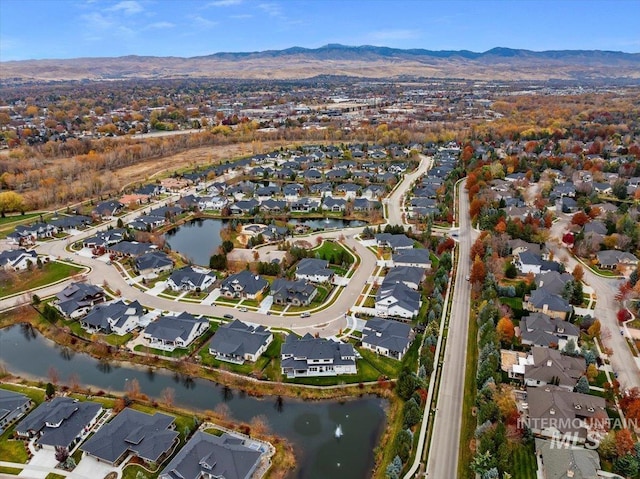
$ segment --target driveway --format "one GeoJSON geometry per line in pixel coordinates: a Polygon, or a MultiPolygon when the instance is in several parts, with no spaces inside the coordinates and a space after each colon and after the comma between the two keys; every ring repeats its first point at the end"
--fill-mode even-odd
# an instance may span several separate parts
{"type": "Polygon", "coordinates": [[[119,468],[114,467],[106,463],[97,461],[96,459],[90,456],[83,455],[83,457],[74,470],[68,477],[72,479],[102,479],[109,473],[115,471],[118,473],[118,477],[123,476],[119,468]]]}
{"type": "Polygon", "coordinates": [[[21,477],[26,477],[36,479],[44,479],[51,472],[55,472],[55,467],[58,462],[55,458],[55,451],[45,449],[37,450],[29,462],[27,467],[18,475],[21,477]]]}

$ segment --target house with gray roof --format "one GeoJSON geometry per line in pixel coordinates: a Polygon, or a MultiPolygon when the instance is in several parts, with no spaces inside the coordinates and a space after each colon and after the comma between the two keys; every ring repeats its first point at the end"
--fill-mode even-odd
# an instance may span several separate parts
{"type": "Polygon", "coordinates": [[[523,379],[526,386],[532,387],[545,386],[549,384],[553,384],[568,391],[573,391],[580,377],[584,375],[586,371],[586,363],[584,358],[580,356],[576,357],[560,354],[562,352],[544,347],[533,347],[524,365],[523,379]]]}
{"type": "Polygon", "coordinates": [[[317,289],[314,285],[303,280],[290,281],[282,278],[275,279],[271,286],[270,291],[274,298],[274,303],[281,305],[308,306],[317,294],[317,289]]]}
{"type": "Polygon", "coordinates": [[[419,286],[425,278],[427,272],[423,268],[403,266],[396,266],[389,269],[383,280],[382,284],[386,287],[393,284],[402,283],[404,284],[413,290],[417,290],[419,286]]]}
{"type": "Polygon", "coordinates": [[[295,278],[298,280],[303,280],[318,283],[329,282],[335,274],[333,270],[328,268],[329,262],[325,260],[314,258],[303,258],[298,264],[296,269],[295,278]]]}
{"type": "Polygon", "coordinates": [[[576,445],[570,444],[569,447],[563,447],[556,442],[535,438],[535,449],[541,469],[538,470],[538,474],[545,479],[601,479],[605,477],[610,477],[613,479],[621,479],[621,476],[613,475],[609,475],[601,470],[599,455],[596,450],[583,448],[576,445]]]}
{"type": "Polygon", "coordinates": [[[602,269],[614,269],[619,266],[622,267],[627,267],[636,266],[638,263],[638,258],[631,253],[625,251],[613,250],[603,250],[596,253],[596,255],[598,262],[598,266],[602,269]]]}
{"type": "Polygon", "coordinates": [[[317,200],[305,197],[293,202],[289,206],[290,212],[309,212],[317,210],[320,204],[317,200]]]}
{"type": "Polygon", "coordinates": [[[79,321],[83,329],[90,333],[116,334],[122,336],[132,331],[140,326],[140,320],[144,314],[144,310],[137,300],[127,304],[121,299],[105,303],[101,303],[94,306],[85,317],[79,321]]]}
{"type": "Polygon", "coordinates": [[[82,229],[89,225],[93,223],[93,221],[91,217],[80,215],[72,215],[70,216],[60,216],[56,218],[51,219],[49,223],[57,227],[61,231],[67,232],[79,229],[82,229]]]}
{"type": "Polygon", "coordinates": [[[161,472],[158,479],[251,479],[265,453],[264,446],[254,441],[227,433],[217,436],[201,431],[196,431],[187,443],[161,472]]]}
{"type": "Polygon", "coordinates": [[[205,291],[215,282],[216,278],[211,272],[190,266],[186,266],[174,271],[170,276],[167,282],[167,287],[168,287],[175,291],[205,291]]]}
{"type": "Polygon", "coordinates": [[[348,199],[352,199],[356,198],[359,192],[361,192],[361,186],[357,184],[353,183],[344,183],[336,186],[335,190],[340,193],[344,193],[344,198],[348,199]]]}
{"type": "Polygon", "coordinates": [[[80,448],[84,453],[109,464],[114,465],[120,464],[130,453],[149,463],[160,463],[167,456],[178,441],[179,434],[175,429],[175,417],[156,412],[152,415],[126,407],[108,423],[103,426],[89,439],[80,448]]]}
{"type": "Polygon", "coordinates": [[[109,200],[100,203],[94,208],[93,213],[99,216],[104,217],[112,217],[116,215],[121,212],[125,205],[124,205],[118,201],[113,200],[109,200]]]}
{"type": "Polygon", "coordinates": [[[413,340],[414,336],[413,331],[410,325],[399,321],[377,318],[373,318],[366,321],[362,334],[362,347],[393,359],[402,360],[413,340]]]}
{"type": "Polygon", "coordinates": [[[224,324],[217,329],[209,344],[209,353],[220,360],[238,364],[242,364],[246,361],[255,362],[266,350],[273,340],[273,334],[263,326],[256,326],[247,324],[235,319],[232,323],[224,324]]]}
{"type": "Polygon", "coordinates": [[[25,270],[32,266],[36,265],[38,256],[34,250],[27,250],[23,248],[12,250],[8,250],[0,252],[0,268],[7,270],[18,271],[25,270]]]}
{"type": "Polygon", "coordinates": [[[58,447],[70,450],[85,437],[89,430],[97,421],[103,410],[102,405],[98,403],[87,401],[82,402],[69,397],[56,397],[51,400],[41,404],[20,422],[16,425],[15,432],[19,437],[28,438],[36,438],[35,443],[45,448],[53,450],[58,447]]]}
{"type": "Polygon", "coordinates": [[[342,198],[335,198],[328,196],[323,199],[322,206],[321,206],[323,210],[334,212],[340,212],[345,211],[346,207],[346,200],[342,198]]]}
{"type": "Polygon", "coordinates": [[[385,248],[391,248],[394,252],[405,249],[413,249],[414,245],[414,240],[408,237],[404,234],[379,233],[375,235],[375,239],[378,247],[385,248]]]}
{"type": "Polygon", "coordinates": [[[302,377],[331,376],[357,373],[354,345],[323,338],[316,338],[308,333],[304,336],[299,338],[293,334],[288,335],[281,347],[281,362],[282,374],[289,378],[302,377]]]}
{"type": "Polygon", "coordinates": [[[521,340],[522,344],[543,347],[564,349],[568,341],[573,340],[577,346],[580,331],[578,327],[569,322],[558,319],[554,319],[543,313],[536,312],[521,318],[519,327],[521,340]]]}
{"type": "Polygon", "coordinates": [[[286,201],[282,200],[278,200],[269,198],[261,201],[260,206],[261,210],[272,212],[281,212],[285,210],[287,206],[286,201]]]}
{"type": "Polygon", "coordinates": [[[422,303],[420,293],[410,288],[403,283],[399,283],[387,284],[383,283],[376,293],[375,304],[375,314],[384,317],[392,316],[407,319],[413,319],[419,312],[422,303]]]}
{"type": "Polygon", "coordinates": [[[431,262],[429,250],[414,248],[412,249],[403,249],[393,253],[392,256],[392,266],[402,266],[417,267],[427,269],[431,269],[431,262]]]}
{"type": "Polygon", "coordinates": [[[572,392],[557,386],[547,385],[543,387],[527,387],[526,391],[527,405],[526,413],[523,419],[534,435],[539,437],[556,438],[560,435],[570,434],[579,442],[583,442],[592,430],[591,420],[601,417],[607,418],[605,398],[586,394],[572,392]]]}
{"type": "Polygon", "coordinates": [[[25,395],[12,391],[0,388],[0,435],[6,427],[21,418],[30,408],[32,404],[31,399],[25,395]]]}
{"type": "Polygon", "coordinates": [[[96,304],[103,302],[105,299],[105,293],[99,286],[87,283],[75,282],[70,284],[60,292],[56,294],[56,299],[53,304],[64,316],[72,319],[80,317],[84,315],[96,304]]]}
{"type": "Polygon", "coordinates": [[[560,273],[556,271],[549,271],[547,272],[536,275],[535,282],[537,288],[543,288],[553,294],[561,295],[567,282],[573,280],[573,276],[568,273],[560,273]]]}
{"type": "Polygon", "coordinates": [[[96,248],[105,247],[116,243],[123,240],[127,234],[126,230],[122,228],[112,229],[100,232],[95,235],[90,237],[83,240],[84,247],[92,248],[96,248]]]}
{"type": "Polygon", "coordinates": [[[171,271],[174,266],[174,262],[165,252],[155,250],[142,255],[136,258],[134,264],[135,269],[138,275],[140,275],[147,279],[154,278],[164,272],[171,271]]]}
{"type": "Polygon", "coordinates": [[[113,245],[105,247],[106,251],[111,254],[121,257],[137,257],[157,249],[157,246],[149,242],[126,241],[122,241],[113,245]]]}
{"type": "Polygon", "coordinates": [[[208,320],[201,318],[196,318],[187,312],[183,312],[177,316],[167,316],[163,315],[159,317],[154,321],[147,325],[143,332],[143,336],[152,348],[160,349],[168,351],[172,351],[177,348],[188,348],[192,342],[208,330],[209,326],[208,320]]]}
{"type": "Polygon", "coordinates": [[[525,296],[525,300],[523,303],[523,308],[528,311],[544,313],[553,318],[565,320],[570,313],[573,312],[573,308],[570,303],[560,296],[555,294],[553,294],[543,288],[533,290],[529,296],[525,296]]]}
{"type": "Polygon", "coordinates": [[[265,279],[255,274],[248,270],[244,270],[237,273],[233,274],[224,279],[220,285],[220,295],[229,298],[236,298],[255,299],[260,295],[268,288],[269,284],[265,279]]]}
{"type": "Polygon", "coordinates": [[[232,214],[238,214],[236,215],[244,214],[248,214],[252,212],[260,206],[258,200],[252,198],[250,199],[237,201],[230,206],[230,210],[232,214]]]}
{"type": "Polygon", "coordinates": [[[19,225],[15,227],[13,232],[7,235],[8,242],[13,244],[24,245],[32,244],[39,240],[47,238],[51,238],[60,231],[57,226],[49,223],[38,222],[30,225],[19,225]]]}
{"type": "Polygon", "coordinates": [[[366,198],[355,198],[352,202],[354,212],[368,212],[376,210],[380,210],[382,208],[382,204],[378,201],[373,201],[366,198]]]}

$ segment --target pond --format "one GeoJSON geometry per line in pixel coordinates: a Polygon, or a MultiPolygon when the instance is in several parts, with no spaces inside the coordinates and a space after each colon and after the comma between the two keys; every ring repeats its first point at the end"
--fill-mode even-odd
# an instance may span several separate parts
{"type": "Polygon", "coordinates": [[[199,411],[212,410],[224,402],[232,419],[248,423],[256,416],[264,417],[271,431],[287,439],[293,444],[299,467],[288,477],[304,479],[357,479],[370,477],[374,462],[374,449],[378,443],[386,422],[385,410],[386,401],[376,397],[364,397],[346,401],[303,401],[286,398],[280,402],[276,397],[254,398],[206,380],[186,378],[166,371],[154,371],[129,365],[101,362],[83,353],[78,353],[57,345],[26,325],[16,325],[0,331],[0,364],[13,374],[32,379],[47,381],[54,370],[58,375],[62,384],[66,383],[72,374],[83,386],[108,392],[123,392],[128,381],[135,379],[139,382],[141,392],[159,401],[163,389],[170,387],[175,391],[175,402],[178,406],[199,411]]]}
{"type": "Polygon", "coordinates": [[[165,239],[170,248],[198,265],[208,267],[210,256],[216,253],[218,248],[222,243],[220,232],[226,224],[226,220],[212,219],[194,219],[184,224],[165,233],[165,239]]]}

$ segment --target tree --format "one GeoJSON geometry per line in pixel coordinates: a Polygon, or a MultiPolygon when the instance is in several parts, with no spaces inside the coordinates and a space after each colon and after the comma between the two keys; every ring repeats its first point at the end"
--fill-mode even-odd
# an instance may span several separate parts
{"type": "Polygon", "coordinates": [[[589,384],[588,380],[586,376],[581,376],[577,383],[575,387],[575,392],[581,393],[584,394],[588,394],[590,390],[589,384]]]}
{"type": "Polygon", "coordinates": [[[411,399],[407,401],[403,407],[404,427],[412,427],[420,421],[421,415],[421,411],[419,406],[415,399],[411,397],[411,399]]]}
{"type": "Polygon", "coordinates": [[[596,365],[594,364],[590,364],[587,368],[586,373],[588,380],[591,382],[595,381],[599,373],[596,365]]]}
{"type": "Polygon", "coordinates": [[[511,343],[515,334],[515,330],[514,325],[512,321],[509,317],[505,316],[498,321],[496,328],[497,333],[500,340],[501,341],[507,344],[511,343]]]}
{"type": "Polygon", "coordinates": [[[510,262],[506,264],[505,271],[505,276],[510,279],[516,278],[518,273],[518,271],[515,265],[511,262],[510,262]]]}
{"type": "Polygon", "coordinates": [[[609,460],[614,459],[616,454],[616,447],[615,434],[613,431],[609,431],[605,436],[600,439],[600,442],[598,447],[598,451],[602,458],[609,460]]]}
{"type": "Polygon", "coordinates": [[[69,457],[69,453],[66,447],[60,446],[55,446],[55,459],[60,463],[64,463],[67,459],[69,457]]]}
{"type": "Polygon", "coordinates": [[[583,226],[590,221],[590,219],[588,215],[582,211],[577,211],[579,212],[575,213],[571,221],[572,224],[580,226],[583,226]]]}
{"type": "Polygon", "coordinates": [[[577,349],[575,341],[573,339],[569,339],[566,344],[565,347],[562,352],[567,355],[574,356],[577,354],[577,349]]]}
{"type": "Polygon", "coordinates": [[[622,429],[617,432],[615,437],[616,451],[619,458],[634,451],[634,441],[631,433],[629,429],[622,429]]]}
{"type": "Polygon", "coordinates": [[[583,267],[579,264],[578,264],[574,267],[573,272],[573,277],[576,282],[581,282],[584,276],[584,271],[583,267]]]}
{"type": "Polygon", "coordinates": [[[409,457],[411,452],[412,446],[412,437],[410,432],[403,428],[397,435],[394,442],[394,448],[396,453],[404,463],[409,457]]]}
{"type": "Polygon", "coordinates": [[[13,191],[5,191],[0,193],[0,215],[4,218],[6,213],[13,212],[19,212],[23,213],[26,208],[25,205],[24,198],[19,194],[13,191]]]}
{"type": "Polygon", "coordinates": [[[479,255],[477,255],[474,260],[471,268],[470,277],[470,282],[475,285],[477,284],[481,284],[484,282],[486,275],[486,268],[484,263],[479,255]]]}
{"type": "Polygon", "coordinates": [[[53,397],[55,393],[55,389],[54,385],[50,382],[49,381],[46,385],[45,390],[45,394],[46,398],[51,398],[53,397]]]}
{"type": "Polygon", "coordinates": [[[172,387],[167,387],[161,391],[161,399],[164,404],[169,408],[173,406],[175,398],[175,391],[172,387]]]}
{"type": "Polygon", "coordinates": [[[639,466],[638,459],[631,454],[627,454],[621,457],[620,457],[614,461],[614,471],[619,474],[625,477],[634,477],[638,474],[639,466]]]}
{"type": "Polygon", "coordinates": [[[587,332],[591,338],[596,338],[600,336],[601,329],[601,325],[600,321],[596,319],[590,327],[588,328],[587,332]]]}
{"type": "Polygon", "coordinates": [[[403,369],[398,378],[396,386],[396,389],[398,396],[407,401],[413,394],[417,388],[419,383],[419,380],[416,375],[407,369],[403,369]]]}

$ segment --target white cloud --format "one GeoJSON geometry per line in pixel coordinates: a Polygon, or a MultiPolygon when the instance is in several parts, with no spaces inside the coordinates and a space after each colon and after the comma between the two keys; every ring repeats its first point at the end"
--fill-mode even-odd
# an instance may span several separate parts
{"type": "Polygon", "coordinates": [[[280,4],[274,3],[262,3],[258,5],[259,10],[260,9],[270,16],[275,17],[283,16],[282,15],[282,9],[280,4]]]}
{"type": "Polygon", "coordinates": [[[175,24],[170,22],[164,21],[160,21],[158,22],[152,23],[146,26],[144,30],[163,29],[167,29],[175,27],[175,24]]]}
{"type": "Polygon", "coordinates": [[[118,3],[114,6],[107,9],[109,11],[121,11],[127,15],[131,15],[139,13],[145,9],[137,1],[133,0],[123,0],[118,3]]]}
{"type": "Polygon", "coordinates": [[[206,5],[209,7],[226,7],[231,6],[238,5],[242,3],[242,0],[216,0],[211,2],[210,2],[206,5]]]}
{"type": "Polygon", "coordinates": [[[109,18],[98,12],[91,12],[93,13],[84,14],[80,16],[86,27],[91,30],[105,30],[111,28],[115,23],[109,18]]]}
{"type": "Polygon", "coordinates": [[[235,19],[241,19],[239,20],[253,18],[253,15],[249,14],[240,14],[236,15],[231,15],[230,18],[235,19]]]}
{"type": "Polygon", "coordinates": [[[189,16],[190,20],[192,21],[194,25],[199,27],[203,29],[209,29],[219,24],[218,23],[218,22],[210,20],[199,15],[191,15],[193,16],[189,16]]]}

